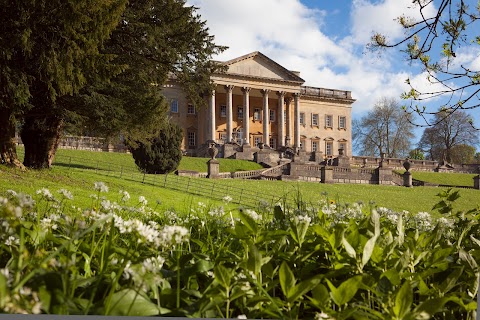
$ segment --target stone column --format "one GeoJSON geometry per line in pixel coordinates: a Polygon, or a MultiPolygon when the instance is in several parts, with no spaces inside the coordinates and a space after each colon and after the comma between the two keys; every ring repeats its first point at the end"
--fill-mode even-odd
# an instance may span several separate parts
{"type": "Polygon", "coordinates": [[[299,98],[300,94],[295,92],[294,97],[294,146],[296,150],[300,150],[300,103],[299,98]]]}
{"type": "Polygon", "coordinates": [[[262,89],[261,92],[263,96],[263,142],[265,145],[269,145],[269,135],[270,137],[269,130],[269,119],[270,119],[269,115],[268,94],[271,91],[267,89],[262,89]]]}
{"type": "MultiPolygon", "coordinates": [[[[290,142],[292,138],[291,125],[291,103],[292,99],[291,97],[287,97],[286,99],[285,97],[286,107],[286,140],[287,138],[290,142]]],[[[284,142],[286,146],[287,146],[287,143],[285,142],[284,142]]],[[[292,145],[288,145],[290,147],[292,145]]]]}
{"type": "Polygon", "coordinates": [[[232,142],[232,130],[233,132],[232,124],[233,120],[232,101],[232,93],[234,86],[232,85],[226,85],[225,88],[227,94],[226,95],[226,124],[227,138],[227,142],[232,142]]]}
{"type": "Polygon", "coordinates": [[[209,98],[209,110],[208,108],[209,113],[209,117],[208,121],[209,125],[207,138],[210,140],[216,140],[216,133],[215,112],[215,103],[216,105],[215,96],[215,90],[212,90],[212,92],[209,98]]]}
{"type": "Polygon", "coordinates": [[[285,134],[284,127],[285,129],[284,121],[285,123],[284,114],[284,101],[285,93],[284,91],[280,91],[277,93],[278,97],[278,106],[277,110],[278,112],[278,140],[279,138],[278,144],[278,148],[279,148],[285,145],[285,134]]]}
{"type": "Polygon", "coordinates": [[[244,128],[244,132],[245,144],[249,145],[250,143],[249,137],[250,131],[250,127],[249,106],[249,96],[250,88],[248,87],[243,87],[242,89],[243,95],[244,115],[243,124],[244,128]]]}

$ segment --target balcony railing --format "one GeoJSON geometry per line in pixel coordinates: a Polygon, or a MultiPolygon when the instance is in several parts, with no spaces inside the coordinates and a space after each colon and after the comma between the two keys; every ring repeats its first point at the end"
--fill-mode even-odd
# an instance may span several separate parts
{"type": "Polygon", "coordinates": [[[304,95],[312,96],[327,97],[339,98],[348,99],[352,99],[351,95],[351,91],[338,90],[332,89],[321,88],[305,86],[301,86],[301,94],[304,95]]]}

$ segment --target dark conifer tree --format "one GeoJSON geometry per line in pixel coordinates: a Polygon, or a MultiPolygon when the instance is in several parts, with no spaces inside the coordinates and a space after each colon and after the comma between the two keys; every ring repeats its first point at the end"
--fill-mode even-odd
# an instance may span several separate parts
{"type": "Polygon", "coordinates": [[[143,172],[151,174],[157,173],[162,174],[174,171],[178,166],[182,157],[182,153],[180,147],[183,137],[182,129],[178,125],[168,122],[159,131],[156,137],[150,139],[146,142],[140,141],[135,141],[134,143],[130,143],[129,149],[133,156],[136,164],[143,172]]]}

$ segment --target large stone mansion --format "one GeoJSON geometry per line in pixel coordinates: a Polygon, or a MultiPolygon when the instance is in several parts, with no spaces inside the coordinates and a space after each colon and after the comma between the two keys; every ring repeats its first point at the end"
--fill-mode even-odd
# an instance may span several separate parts
{"type": "Polygon", "coordinates": [[[188,101],[180,85],[172,81],[163,87],[163,93],[170,103],[170,118],[180,126],[185,133],[182,148],[187,154],[204,156],[208,140],[213,141],[220,147],[232,146],[229,150],[219,154],[226,157],[241,153],[243,146],[255,151],[259,147],[275,150],[284,150],[286,146],[298,152],[312,155],[311,159],[324,158],[332,158],[338,155],[339,149],[343,149],[346,155],[351,155],[352,146],[351,121],[351,108],[354,101],[350,91],[303,86],[304,82],[299,72],[288,70],[259,52],[254,52],[223,63],[226,67],[226,72],[214,74],[212,80],[216,86],[215,90],[208,98],[208,108],[197,108],[188,101]]]}

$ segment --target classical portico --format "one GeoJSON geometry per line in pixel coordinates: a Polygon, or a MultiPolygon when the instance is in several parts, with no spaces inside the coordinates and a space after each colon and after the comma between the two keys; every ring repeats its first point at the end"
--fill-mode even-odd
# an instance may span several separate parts
{"type": "Polygon", "coordinates": [[[286,139],[296,143],[293,147],[300,148],[300,138],[299,129],[296,124],[293,129],[291,125],[299,122],[293,118],[299,113],[293,113],[290,107],[290,101],[294,100],[298,110],[300,102],[298,98],[304,80],[300,78],[297,74],[282,67],[259,52],[253,53],[224,63],[228,68],[225,73],[215,74],[212,78],[216,86],[209,99],[208,139],[216,141],[225,137],[226,142],[234,142],[234,130],[241,130],[243,143],[256,145],[260,141],[267,146],[274,142],[276,148],[284,146],[286,139]],[[243,115],[242,120],[233,116],[235,107],[240,108],[243,115]],[[241,105],[237,104],[241,98],[241,105]]]}
{"type": "Polygon", "coordinates": [[[282,149],[287,146],[297,151],[302,150],[320,156],[330,157],[340,148],[344,148],[349,155],[351,151],[351,105],[354,101],[349,91],[309,87],[304,87],[304,81],[297,72],[289,70],[259,52],[255,52],[221,63],[225,66],[226,72],[214,74],[211,78],[214,84],[214,89],[207,98],[208,108],[201,108],[192,113],[193,108],[182,94],[181,88],[173,83],[164,87],[165,95],[171,102],[171,119],[180,124],[186,135],[182,148],[192,150],[192,154],[201,153],[206,142],[210,140],[220,145],[228,144],[233,148],[245,146],[255,148],[266,145],[273,149],[282,149]]]}

